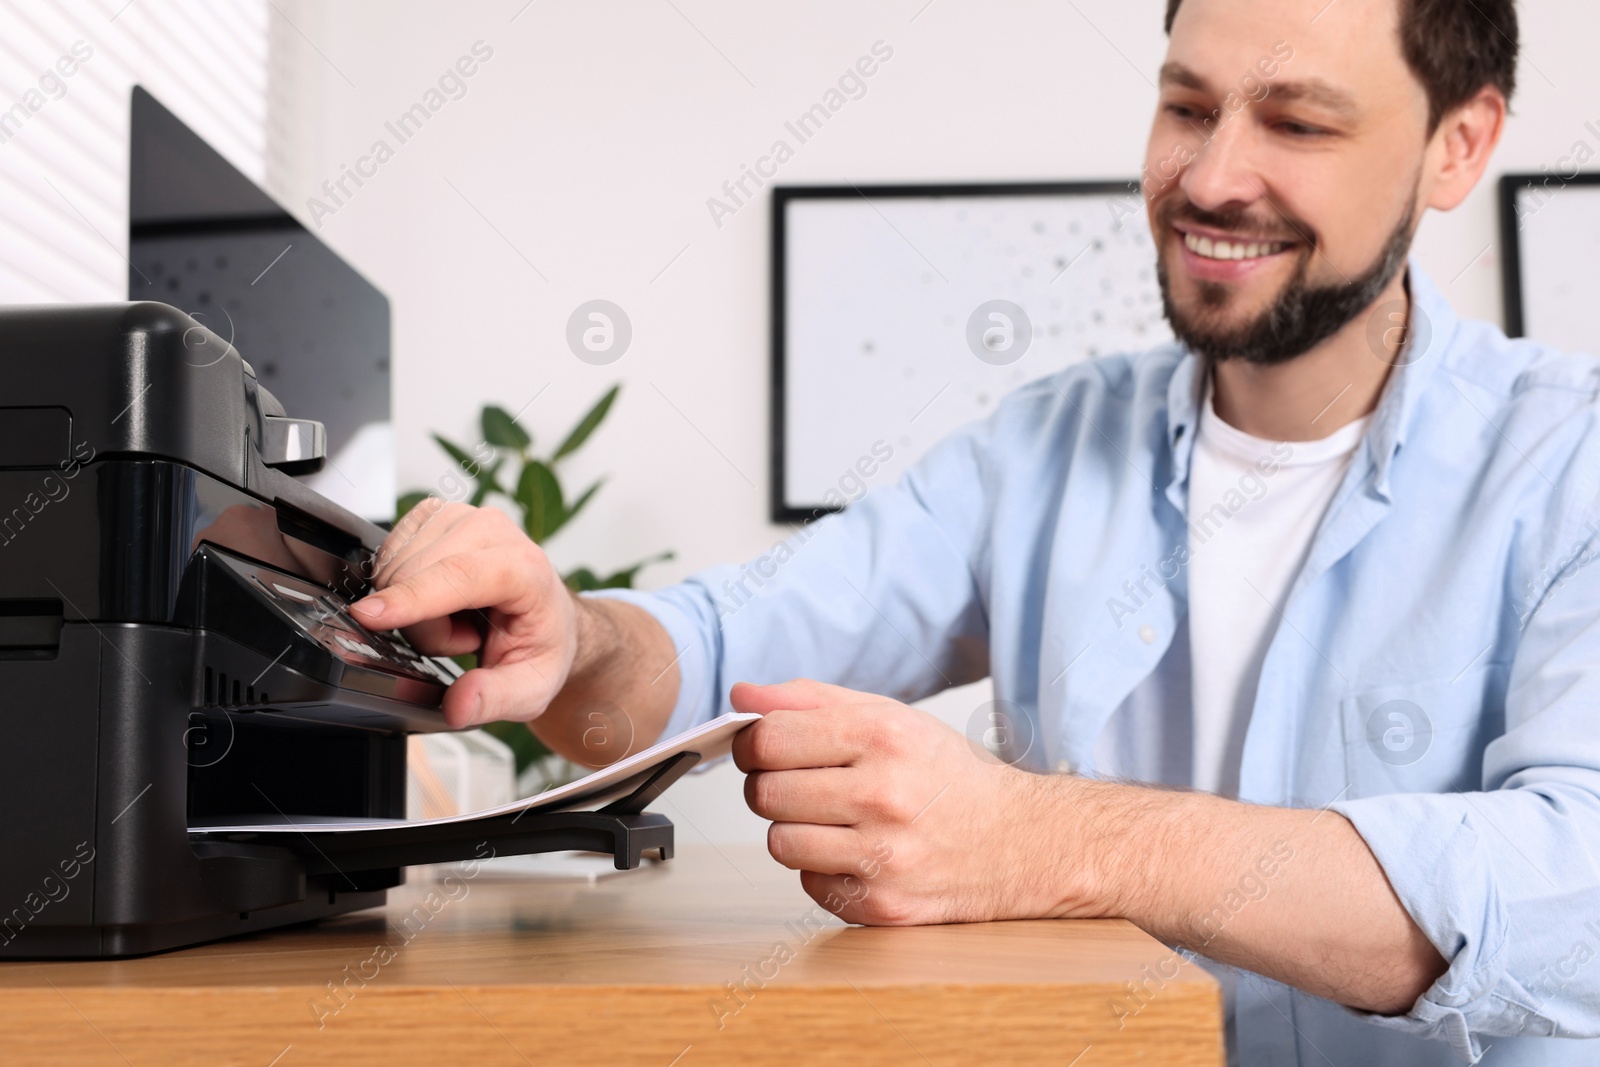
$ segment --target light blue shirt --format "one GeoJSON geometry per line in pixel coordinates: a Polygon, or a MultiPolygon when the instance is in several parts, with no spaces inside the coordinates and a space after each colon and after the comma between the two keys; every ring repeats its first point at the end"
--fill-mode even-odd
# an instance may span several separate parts
{"type": "MultiPolygon", "coordinates": [[[[1245,1063],[1427,1067],[1484,1055],[1494,1064],[1600,1064],[1600,1030],[1600,568],[1592,567],[1600,521],[1600,365],[1456,316],[1433,284],[1413,265],[1411,338],[1286,600],[1264,661],[1244,748],[1240,796],[1249,803],[1334,810],[1349,818],[1375,854],[1408,911],[1450,966],[1405,1017],[1366,1016],[1254,975],[1241,976],[1230,1022],[1233,1054],[1245,1063]]],[[[682,683],[669,734],[726,710],[731,683],[811,677],[908,701],[987,676],[1021,720],[1004,755],[1029,770],[1128,775],[1184,786],[1189,776],[1186,607],[1187,481],[1203,372],[1196,358],[1174,343],[1146,353],[1096,359],[1016,390],[991,417],[945,438],[896,485],[875,489],[846,512],[816,523],[750,566],[712,568],[660,593],[612,593],[649,609],[675,641],[682,683]]]]}

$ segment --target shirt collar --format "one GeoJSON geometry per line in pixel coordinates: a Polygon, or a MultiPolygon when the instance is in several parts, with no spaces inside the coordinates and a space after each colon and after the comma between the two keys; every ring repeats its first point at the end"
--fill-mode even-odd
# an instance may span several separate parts
{"type": "Polygon", "coordinates": [[[1187,514],[1187,484],[1205,384],[1205,366],[1193,352],[1185,349],[1169,380],[1167,400],[1168,422],[1168,441],[1172,458],[1172,477],[1166,489],[1166,496],[1180,514],[1187,514]]]}
{"type": "MultiPolygon", "coordinates": [[[[1374,466],[1373,489],[1387,500],[1389,496],[1389,480],[1393,462],[1414,423],[1420,402],[1441,364],[1445,362],[1447,349],[1456,334],[1458,321],[1454,311],[1428,275],[1413,261],[1409,268],[1408,283],[1412,299],[1404,347],[1394,361],[1394,368],[1373,416],[1366,443],[1374,466]]],[[[1383,351],[1384,330],[1398,327],[1400,323],[1385,321],[1381,308],[1368,331],[1374,351],[1383,351]]]]}
{"type": "MultiPolygon", "coordinates": [[[[1365,441],[1374,470],[1373,488],[1387,500],[1392,464],[1405,439],[1424,391],[1444,357],[1458,322],[1454,311],[1428,275],[1413,261],[1409,264],[1407,282],[1411,297],[1410,321],[1406,339],[1371,419],[1365,441]]],[[[1186,350],[1174,369],[1168,388],[1168,440],[1173,460],[1173,477],[1166,494],[1180,510],[1186,509],[1185,493],[1201,404],[1205,394],[1206,367],[1193,353],[1186,350]]],[[[1367,335],[1375,353],[1385,351],[1384,334],[1403,325],[1386,317],[1387,309],[1380,307],[1374,313],[1367,335]]]]}

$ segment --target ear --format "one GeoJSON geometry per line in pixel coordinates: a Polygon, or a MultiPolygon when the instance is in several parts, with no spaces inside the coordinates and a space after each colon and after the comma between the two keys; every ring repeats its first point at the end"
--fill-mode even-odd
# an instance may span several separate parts
{"type": "Polygon", "coordinates": [[[1445,115],[1433,136],[1428,151],[1432,181],[1426,205],[1442,211],[1452,210],[1461,203],[1479,182],[1502,135],[1507,113],[1507,102],[1498,88],[1486,86],[1470,100],[1445,115]]]}

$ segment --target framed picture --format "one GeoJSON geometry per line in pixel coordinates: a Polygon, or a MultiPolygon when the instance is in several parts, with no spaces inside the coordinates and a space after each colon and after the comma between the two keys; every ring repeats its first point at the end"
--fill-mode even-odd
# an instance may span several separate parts
{"type": "Polygon", "coordinates": [[[1107,352],[1143,350],[1171,338],[1163,316],[1145,207],[1136,181],[999,184],[775,187],[773,200],[772,279],[772,519],[797,523],[846,506],[876,486],[891,484],[932,445],[959,426],[990,414],[1004,395],[1027,382],[1107,352]]]}
{"type": "Polygon", "coordinates": [[[1500,180],[1500,220],[1504,260],[1503,277],[1506,332],[1512,337],[1532,337],[1566,351],[1600,352],[1600,325],[1593,314],[1600,294],[1600,173],[1548,174],[1507,174],[1500,180]]]}

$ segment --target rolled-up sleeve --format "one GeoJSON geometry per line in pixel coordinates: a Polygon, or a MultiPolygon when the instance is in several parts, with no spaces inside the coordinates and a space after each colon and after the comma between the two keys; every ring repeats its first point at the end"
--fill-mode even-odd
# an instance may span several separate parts
{"type": "Polygon", "coordinates": [[[727,691],[739,680],[767,684],[804,676],[911,702],[950,686],[980,679],[988,674],[988,625],[980,573],[987,546],[988,443],[994,418],[968,427],[939,443],[895,484],[871,489],[845,511],[807,524],[765,553],[743,564],[712,567],[659,592],[605,591],[587,595],[624,600],[648,611],[673,638],[681,686],[665,737],[730,710],[727,691]]]}
{"type": "Polygon", "coordinates": [[[1527,624],[1518,644],[1506,694],[1506,730],[1485,751],[1482,792],[1381,796],[1341,801],[1331,807],[1350,819],[1376,856],[1404,907],[1450,966],[1404,1017],[1371,1017],[1376,1024],[1448,1041],[1469,1062],[1482,1057],[1486,1042],[1500,1036],[1600,1037],[1600,576],[1592,544],[1557,581],[1527,624]]]}

